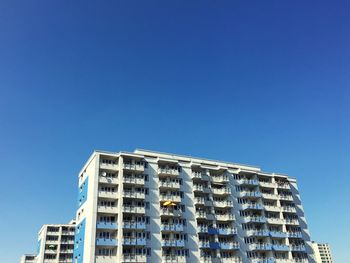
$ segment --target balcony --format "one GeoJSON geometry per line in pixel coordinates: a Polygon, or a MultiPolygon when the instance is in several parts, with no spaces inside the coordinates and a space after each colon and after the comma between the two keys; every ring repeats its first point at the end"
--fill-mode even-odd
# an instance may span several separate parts
{"type": "Polygon", "coordinates": [[[279,196],[278,198],[278,195],[267,193],[262,193],[262,198],[270,200],[278,200],[279,196]]]}
{"type": "Polygon", "coordinates": [[[129,184],[139,185],[143,185],[145,184],[145,180],[144,178],[136,177],[125,177],[124,175],[123,180],[123,182],[129,184]]]}
{"type": "Polygon", "coordinates": [[[117,192],[102,191],[98,191],[98,197],[103,198],[116,199],[117,197],[117,192]]]}
{"type": "Polygon", "coordinates": [[[197,226],[197,232],[200,233],[208,233],[208,226],[202,226],[204,225],[200,226],[197,226]]]}
{"type": "Polygon", "coordinates": [[[186,263],[186,258],[185,256],[173,255],[163,255],[162,258],[162,262],[171,263],[186,263]]]}
{"type": "Polygon", "coordinates": [[[260,257],[254,257],[256,258],[251,258],[251,263],[276,263],[275,260],[275,258],[271,257],[272,258],[260,257]]]}
{"type": "Polygon", "coordinates": [[[279,199],[282,200],[293,201],[293,196],[291,195],[278,195],[279,199]]]}
{"type": "Polygon", "coordinates": [[[288,232],[288,237],[291,238],[302,238],[302,232],[288,232]]]}
{"type": "Polygon", "coordinates": [[[181,182],[175,182],[163,181],[159,181],[159,188],[174,189],[179,190],[181,186],[180,183],[181,182]]]}
{"type": "Polygon", "coordinates": [[[303,245],[292,245],[294,244],[290,245],[291,251],[296,252],[294,251],[301,252],[305,252],[306,250],[305,246],[303,245]]]}
{"type": "Polygon", "coordinates": [[[261,210],[263,209],[263,205],[258,203],[247,203],[243,204],[240,204],[241,211],[242,210],[261,210]]]}
{"type": "Polygon", "coordinates": [[[161,224],[161,231],[176,232],[182,232],[184,229],[183,225],[181,224],[161,224]]]}
{"type": "Polygon", "coordinates": [[[99,246],[117,246],[117,240],[115,239],[98,238],[97,238],[96,241],[96,245],[99,246]]]}
{"type": "Polygon", "coordinates": [[[193,186],[193,190],[194,192],[198,192],[209,193],[210,192],[209,188],[203,185],[198,184],[194,184],[193,186]]]}
{"type": "Polygon", "coordinates": [[[56,254],[57,253],[57,249],[45,249],[44,253],[45,251],[45,254],[56,254]]]}
{"type": "Polygon", "coordinates": [[[204,205],[205,203],[205,198],[197,197],[195,199],[195,204],[197,204],[204,205]]]}
{"type": "Polygon", "coordinates": [[[230,195],[231,193],[231,189],[229,188],[213,188],[211,189],[213,194],[218,195],[230,195]]]}
{"type": "Polygon", "coordinates": [[[252,243],[254,244],[249,244],[248,246],[249,250],[254,251],[265,251],[270,250],[272,249],[272,245],[268,243],[252,243]]]}
{"type": "Polygon", "coordinates": [[[238,197],[245,198],[260,198],[262,196],[261,192],[257,191],[240,191],[237,193],[238,197]]]}
{"type": "Polygon", "coordinates": [[[254,179],[239,179],[241,180],[237,180],[237,183],[241,185],[257,186],[259,185],[259,181],[254,179]]]}
{"type": "Polygon", "coordinates": [[[249,229],[251,230],[246,230],[246,235],[249,236],[264,237],[270,236],[269,235],[269,231],[267,230],[255,230],[249,229]]]}
{"type": "Polygon", "coordinates": [[[227,207],[233,207],[233,202],[231,201],[213,201],[213,206],[216,207],[224,208],[227,207]]]}
{"type": "Polygon", "coordinates": [[[169,216],[180,217],[182,215],[182,211],[180,210],[170,209],[164,208],[160,210],[160,214],[163,216],[169,216]]]}
{"type": "Polygon", "coordinates": [[[123,240],[123,245],[138,246],[145,246],[146,244],[147,243],[145,238],[134,238],[124,237],[123,240]]]}
{"type": "Polygon", "coordinates": [[[184,247],[185,245],[185,240],[179,239],[175,240],[177,239],[163,239],[162,242],[162,246],[165,247],[184,247]]]}
{"type": "Polygon", "coordinates": [[[146,229],[146,225],[145,222],[138,222],[124,221],[123,224],[123,228],[126,229],[135,229],[144,230],[146,229]]]}
{"type": "Polygon", "coordinates": [[[195,216],[196,214],[196,218],[201,218],[206,219],[207,217],[207,213],[204,211],[196,211],[195,216]]]}
{"type": "Polygon", "coordinates": [[[285,218],[285,224],[290,225],[299,225],[299,221],[296,219],[291,219],[287,218],[286,220],[285,218]]]}
{"type": "Polygon", "coordinates": [[[123,169],[128,171],[137,172],[141,173],[144,172],[144,165],[142,164],[138,164],[124,163],[123,165],[123,169]]]}
{"type": "Polygon", "coordinates": [[[296,213],[296,208],[291,206],[282,206],[282,211],[285,212],[296,213]]]}
{"type": "Polygon", "coordinates": [[[228,221],[235,220],[235,216],[232,214],[217,214],[216,216],[215,214],[216,220],[223,221],[228,221]]]}
{"type": "Polygon", "coordinates": [[[118,228],[116,223],[112,222],[109,222],[101,221],[97,223],[96,228],[99,229],[107,229],[114,230],[118,228]]]}
{"type": "Polygon", "coordinates": [[[146,210],[145,212],[145,207],[133,206],[125,206],[124,204],[123,208],[123,212],[132,213],[141,214],[145,214],[146,210]]]}
{"type": "Polygon", "coordinates": [[[277,183],[277,188],[282,189],[289,189],[287,190],[291,189],[289,183],[277,183]]]}
{"type": "Polygon", "coordinates": [[[259,181],[259,185],[266,188],[276,188],[277,186],[277,184],[275,183],[269,182],[259,181]]]}
{"type": "Polygon", "coordinates": [[[181,196],[177,195],[160,195],[160,201],[164,202],[166,201],[181,202],[181,196]]]}
{"type": "Polygon", "coordinates": [[[123,262],[133,263],[136,262],[141,263],[145,263],[147,262],[147,258],[146,255],[138,254],[140,255],[134,254],[123,254],[123,262]]]}
{"type": "Polygon", "coordinates": [[[62,250],[61,248],[60,253],[67,254],[73,254],[74,250],[75,249],[64,249],[62,250]]]}
{"type": "Polygon", "coordinates": [[[269,217],[271,218],[267,218],[267,223],[271,224],[282,225],[284,224],[285,220],[281,218],[277,218],[269,217]]]}
{"type": "Polygon", "coordinates": [[[209,245],[210,249],[220,249],[220,243],[218,242],[209,242],[209,245]]]}
{"type": "Polygon", "coordinates": [[[210,248],[210,244],[209,241],[201,241],[200,239],[199,244],[199,248],[210,248]]]}
{"type": "Polygon", "coordinates": [[[114,177],[99,176],[99,183],[110,184],[117,185],[118,183],[118,178],[114,177]]]}
{"type": "Polygon", "coordinates": [[[239,249],[239,243],[237,242],[220,242],[220,249],[224,250],[228,250],[239,249]]]}
{"type": "Polygon", "coordinates": [[[178,177],[180,173],[179,172],[177,169],[160,168],[159,168],[158,169],[158,175],[169,176],[174,177],[178,177]]]}
{"type": "Polygon", "coordinates": [[[217,231],[218,229],[218,234],[221,235],[232,235],[237,234],[237,229],[233,228],[218,228],[217,231]]]}
{"type": "MultiPolygon", "coordinates": [[[[64,244],[74,244],[74,239],[61,239],[61,243],[64,244]]],[[[46,242],[47,244],[49,243],[47,242],[46,242]]]]}
{"type": "Polygon", "coordinates": [[[273,245],[272,246],[273,250],[278,251],[289,251],[289,246],[284,244],[275,244],[273,245]]]}
{"type": "Polygon", "coordinates": [[[243,222],[246,223],[264,223],[266,222],[266,218],[262,216],[244,216],[243,218],[243,222]]]}
{"type": "Polygon", "coordinates": [[[140,199],[145,199],[146,196],[144,192],[130,191],[123,191],[123,197],[131,198],[140,199]]]}
{"type": "Polygon", "coordinates": [[[288,233],[280,231],[270,231],[270,233],[269,233],[271,237],[280,238],[284,238],[288,237],[288,233]]]}
{"type": "Polygon", "coordinates": [[[202,172],[192,172],[192,177],[196,179],[199,179],[204,181],[208,181],[209,179],[209,177],[206,173],[202,172]]]}
{"type": "Polygon", "coordinates": [[[212,176],[212,178],[211,176],[212,182],[221,183],[229,182],[229,177],[225,175],[221,175],[223,176],[212,176]]]}
{"type": "Polygon", "coordinates": [[[264,208],[266,211],[279,212],[281,211],[281,207],[272,205],[264,205],[264,208]]]}
{"type": "Polygon", "coordinates": [[[118,164],[114,163],[116,164],[110,163],[103,163],[101,162],[100,164],[100,168],[103,169],[113,171],[117,171],[119,169],[118,164]]]}
{"type": "Polygon", "coordinates": [[[219,263],[241,263],[243,262],[241,257],[234,256],[232,257],[221,257],[221,262],[219,263]]]}
{"type": "Polygon", "coordinates": [[[102,213],[108,213],[117,214],[118,212],[118,208],[115,206],[98,206],[97,211],[97,212],[102,213]]]}

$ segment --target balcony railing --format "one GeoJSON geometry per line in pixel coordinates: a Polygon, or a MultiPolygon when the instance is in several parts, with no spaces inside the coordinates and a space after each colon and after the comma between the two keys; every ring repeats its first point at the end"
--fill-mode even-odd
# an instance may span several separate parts
{"type": "Polygon", "coordinates": [[[146,223],[144,222],[127,221],[126,221],[123,221],[123,228],[126,229],[146,229],[146,223]]]}
{"type": "Polygon", "coordinates": [[[178,217],[182,215],[182,211],[179,209],[172,209],[164,208],[160,210],[160,214],[162,215],[173,216],[178,217]]]}
{"type": "Polygon", "coordinates": [[[97,229],[107,229],[114,230],[118,228],[116,223],[115,222],[111,222],[101,221],[97,223],[97,229]]]}
{"type": "Polygon", "coordinates": [[[97,238],[96,241],[96,245],[99,246],[117,246],[117,239],[105,238],[97,238]]]}
{"type": "Polygon", "coordinates": [[[160,195],[160,200],[163,201],[168,201],[181,202],[181,196],[177,195],[160,195]]]}
{"type": "Polygon", "coordinates": [[[261,192],[257,191],[239,191],[238,194],[239,197],[243,197],[250,198],[248,197],[258,198],[262,196],[261,192]]]}
{"type": "Polygon", "coordinates": [[[293,201],[291,200],[293,200],[293,196],[291,195],[278,195],[281,200],[293,201]]]}
{"type": "Polygon", "coordinates": [[[173,255],[163,255],[162,258],[162,262],[171,263],[186,263],[186,258],[185,256],[173,255]]]}
{"type": "Polygon", "coordinates": [[[225,175],[221,176],[212,176],[211,178],[213,182],[217,182],[220,183],[225,182],[229,182],[229,177],[225,175]]]}
{"type": "Polygon", "coordinates": [[[284,238],[288,237],[288,233],[281,231],[270,231],[270,233],[269,233],[271,237],[282,238],[284,238]]]}
{"type": "Polygon", "coordinates": [[[285,218],[285,224],[292,225],[299,225],[299,221],[296,219],[291,219],[287,218],[286,220],[285,218]]]}
{"type": "Polygon", "coordinates": [[[179,176],[180,173],[179,172],[177,169],[160,168],[159,168],[158,169],[158,174],[161,175],[177,176],[179,176]]]}
{"type": "Polygon", "coordinates": [[[281,211],[281,207],[272,205],[264,205],[264,209],[268,211],[280,212],[281,211]]]}
{"type": "Polygon", "coordinates": [[[197,232],[200,233],[207,233],[208,231],[208,226],[207,226],[199,225],[201,226],[197,226],[197,232]]]}
{"type": "Polygon", "coordinates": [[[250,185],[255,186],[259,185],[259,184],[258,180],[252,179],[239,179],[241,180],[237,180],[237,183],[241,185],[250,185]]]}
{"type": "Polygon", "coordinates": [[[304,245],[295,245],[291,244],[290,247],[291,247],[291,251],[297,251],[304,252],[306,249],[304,245]]]}
{"type": "Polygon", "coordinates": [[[143,254],[123,254],[123,262],[147,262],[147,256],[143,254]]]}
{"type": "Polygon", "coordinates": [[[296,208],[291,206],[282,206],[282,211],[287,212],[296,213],[296,208]]]}
{"type": "Polygon", "coordinates": [[[99,176],[99,181],[100,183],[113,184],[115,185],[118,184],[118,178],[114,177],[99,176]]]}
{"type": "Polygon", "coordinates": [[[113,199],[117,198],[117,192],[105,191],[98,191],[98,197],[105,198],[109,198],[113,199]]]}
{"type": "Polygon", "coordinates": [[[207,213],[204,211],[196,211],[195,215],[196,215],[197,218],[206,218],[207,217],[207,213]]]}
{"type": "Polygon", "coordinates": [[[267,223],[274,224],[284,224],[285,222],[285,220],[281,218],[278,218],[270,217],[268,218],[267,219],[267,223]]]}
{"type": "Polygon", "coordinates": [[[123,240],[123,245],[127,245],[140,246],[145,246],[146,244],[146,238],[136,238],[124,237],[123,240]]]}
{"type": "Polygon", "coordinates": [[[272,188],[276,188],[277,186],[277,184],[275,183],[269,182],[259,181],[259,185],[263,187],[272,188]]]}
{"type": "Polygon", "coordinates": [[[250,244],[249,243],[248,248],[253,251],[260,250],[270,250],[272,249],[272,245],[269,243],[252,243],[254,244],[250,244]]]}
{"type": "Polygon", "coordinates": [[[222,195],[227,195],[231,194],[231,189],[229,188],[212,188],[212,192],[213,194],[222,195]]]}
{"type": "Polygon", "coordinates": [[[233,206],[233,202],[231,201],[213,201],[214,208],[215,207],[231,207],[233,206]]]}
{"type": "Polygon", "coordinates": [[[233,228],[218,228],[217,231],[218,229],[218,234],[221,235],[230,235],[237,234],[237,229],[233,228]]]}
{"type": "Polygon", "coordinates": [[[262,193],[262,197],[265,199],[276,200],[278,199],[278,195],[274,194],[266,193],[262,193]]]}
{"type": "Polygon", "coordinates": [[[241,204],[240,206],[242,210],[261,210],[263,209],[263,205],[258,203],[244,203],[246,204],[241,204]]]}
{"type": "Polygon", "coordinates": [[[288,232],[288,237],[297,238],[302,238],[302,232],[288,232]]]}
{"type": "Polygon", "coordinates": [[[162,246],[169,247],[184,247],[185,245],[185,240],[181,239],[163,239],[162,242],[162,246]]]}
{"type": "Polygon", "coordinates": [[[145,207],[139,206],[141,207],[137,206],[125,206],[124,204],[123,208],[123,212],[136,213],[144,214],[145,212],[145,207]]]}
{"type": "Polygon", "coordinates": [[[227,250],[235,249],[239,249],[239,243],[237,242],[219,242],[220,246],[220,249],[227,250]]]}
{"type": "Polygon", "coordinates": [[[282,244],[273,244],[272,246],[273,250],[278,251],[289,251],[289,249],[290,249],[288,245],[282,244]]]}
{"type": "Polygon", "coordinates": [[[98,206],[97,211],[100,213],[111,213],[115,214],[118,213],[118,209],[117,206],[98,206]]]}
{"type": "Polygon", "coordinates": [[[144,172],[144,165],[142,164],[138,164],[124,163],[123,165],[123,169],[126,170],[137,172],[144,172]]]}
{"type": "Polygon", "coordinates": [[[266,221],[266,217],[262,216],[244,216],[243,219],[244,222],[247,223],[251,222],[254,223],[265,223],[266,221]]]}
{"type": "Polygon", "coordinates": [[[100,168],[102,169],[111,170],[115,171],[118,170],[118,164],[109,163],[105,163],[101,162],[100,164],[100,168]]]}
{"type": "Polygon", "coordinates": [[[180,188],[180,182],[173,182],[165,181],[161,181],[159,182],[160,186],[160,187],[165,188],[181,189],[180,188]]]}
{"type": "Polygon", "coordinates": [[[123,197],[133,198],[140,199],[145,199],[146,196],[144,192],[130,191],[123,191],[123,197]]]}
{"type": "Polygon", "coordinates": [[[216,216],[215,216],[217,220],[224,221],[235,220],[235,216],[232,214],[216,214],[216,216]]]}
{"type": "Polygon", "coordinates": [[[126,183],[139,185],[143,185],[145,184],[145,180],[144,178],[136,177],[125,177],[124,175],[123,180],[123,182],[126,183]]]}
{"type": "Polygon", "coordinates": [[[248,236],[258,236],[265,237],[269,236],[269,231],[267,230],[259,230],[249,229],[251,230],[246,230],[247,237],[248,236]]]}
{"type": "Polygon", "coordinates": [[[161,224],[161,230],[164,231],[178,232],[182,232],[184,229],[182,224],[161,224]]]}

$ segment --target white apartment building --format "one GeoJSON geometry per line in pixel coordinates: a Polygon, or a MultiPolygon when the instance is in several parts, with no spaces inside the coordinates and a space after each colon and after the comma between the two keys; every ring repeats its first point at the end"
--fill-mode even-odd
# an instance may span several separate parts
{"type": "Polygon", "coordinates": [[[72,263],[73,261],[74,238],[75,230],[75,223],[76,222],[72,221],[68,224],[57,224],[43,225],[38,234],[37,253],[34,263],[72,263]]]}
{"type": "Polygon", "coordinates": [[[285,175],[263,172],[260,168],[232,163],[136,149],[133,153],[95,151],[90,157],[79,174],[79,190],[78,207],[76,215],[76,230],[73,263],[158,262],[172,262],[182,263],[186,262],[243,263],[299,263],[315,262],[306,221],[297,186],[296,180],[285,175]]]}
{"type": "Polygon", "coordinates": [[[312,245],[317,263],[333,263],[332,253],[331,252],[330,245],[326,243],[319,243],[312,241],[312,245]]]}

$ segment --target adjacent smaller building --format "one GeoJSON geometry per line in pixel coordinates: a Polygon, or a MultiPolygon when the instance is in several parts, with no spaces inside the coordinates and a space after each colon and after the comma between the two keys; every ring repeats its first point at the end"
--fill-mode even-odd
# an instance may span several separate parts
{"type": "Polygon", "coordinates": [[[326,243],[318,243],[314,241],[312,241],[312,245],[317,263],[332,263],[334,262],[333,259],[331,252],[330,245],[326,243]]]}
{"type": "Polygon", "coordinates": [[[67,224],[47,224],[43,225],[38,234],[37,249],[36,254],[26,254],[21,257],[20,263],[72,263],[73,259],[74,240],[75,232],[75,221],[73,220],[67,224]]]}
{"type": "Polygon", "coordinates": [[[35,263],[35,255],[33,254],[26,254],[22,256],[20,262],[21,263],[35,263]]]}

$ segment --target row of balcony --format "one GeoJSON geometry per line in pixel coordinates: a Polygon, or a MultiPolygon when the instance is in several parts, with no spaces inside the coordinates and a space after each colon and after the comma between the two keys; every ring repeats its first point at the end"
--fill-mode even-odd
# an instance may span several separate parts
{"type": "Polygon", "coordinates": [[[201,225],[197,227],[197,232],[200,233],[216,234],[219,235],[232,235],[237,234],[237,229],[233,228],[214,228],[202,225],[201,225]]]}
{"type": "Polygon", "coordinates": [[[268,251],[272,250],[277,251],[298,251],[303,252],[306,250],[304,245],[291,245],[279,244],[261,243],[254,243],[250,244],[247,244],[249,250],[254,251],[268,251]]]}
{"type": "Polygon", "coordinates": [[[204,241],[200,241],[199,244],[199,248],[206,249],[204,248],[213,249],[219,249],[226,250],[239,249],[239,243],[235,242],[214,242],[204,241]]]}
{"type": "Polygon", "coordinates": [[[232,214],[212,214],[208,213],[205,211],[196,211],[196,218],[200,218],[204,219],[213,220],[215,219],[221,221],[228,221],[235,220],[235,216],[232,214]]]}
{"type": "MultiPolygon", "coordinates": [[[[123,163],[122,166],[123,169],[128,171],[139,172],[144,172],[144,166],[143,164],[131,163],[123,163]]],[[[103,169],[109,170],[116,171],[119,169],[119,165],[116,163],[102,163],[104,162],[100,163],[100,168],[103,169]]]]}

